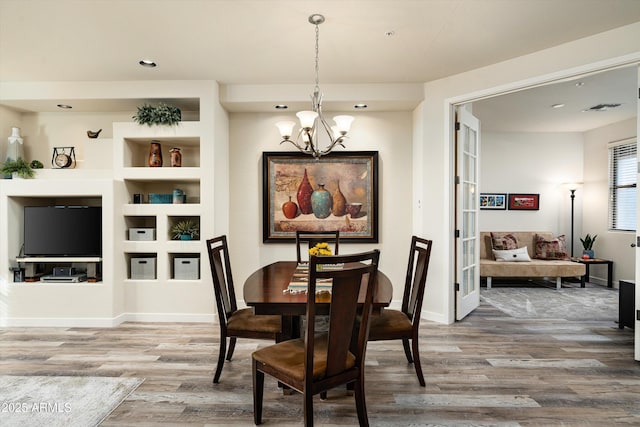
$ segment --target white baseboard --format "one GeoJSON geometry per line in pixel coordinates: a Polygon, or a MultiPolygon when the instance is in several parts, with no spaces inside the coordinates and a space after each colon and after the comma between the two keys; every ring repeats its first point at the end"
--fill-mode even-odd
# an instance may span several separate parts
{"type": "Polygon", "coordinates": [[[0,327],[106,327],[114,327],[119,325],[124,322],[160,322],[183,323],[217,323],[217,317],[213,314],[196,314],[174,313],[124,313],[112,318],[0,318],[0,327]]]}

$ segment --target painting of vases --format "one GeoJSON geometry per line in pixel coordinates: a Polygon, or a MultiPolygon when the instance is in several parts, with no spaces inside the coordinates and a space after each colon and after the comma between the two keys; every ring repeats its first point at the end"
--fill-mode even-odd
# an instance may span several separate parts
{"type": "Polygon", "coordinates": [[[340,230],[341,240],[356,242],[378,242],[378,153],[374,151],[365,152],[348,152],[332,153],[317,160],[303,153],[263,152],[263,242],[295,241],[296,230],[320,231],[340,230]]]}

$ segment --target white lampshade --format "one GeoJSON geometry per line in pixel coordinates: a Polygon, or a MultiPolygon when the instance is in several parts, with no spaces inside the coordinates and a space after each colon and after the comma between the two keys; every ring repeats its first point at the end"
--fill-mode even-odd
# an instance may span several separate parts
{"type": "Polygon", "coordinates": [[[313,127],[314,125],[315,119],[317,118],[318,114],[317,112],[313,111],[301,111],[295,114],[299,118],[300,122],[302,128],[304,128],[308,129],[313,127]]]}
{"type": "Polygon", "coordinates": [[[276,123],[277,128],[278,128],[281,135],[284,139],[287,139],[291,137],[295,123],[294,121],[281,121],[276,123]]]}
{"type": "Polygon", "coordinates": [[[336,116],[332,119],[334,120],[339,131],[342,135],[346,134],[350,129],[350,128],[352,121],[353,123],[354,117],[346,115],[339,115],[341,116],[336,116]]]}

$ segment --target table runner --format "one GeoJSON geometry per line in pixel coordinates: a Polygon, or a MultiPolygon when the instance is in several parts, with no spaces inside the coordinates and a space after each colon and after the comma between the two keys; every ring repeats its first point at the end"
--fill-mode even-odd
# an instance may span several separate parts
{"type": "MultiPolygon", "coordinates": [[[[283,290],[283,293],[290,293],[294,294],[303,292],[306,293],[308,288],[309,274],[308,275],[309,263],[299,263],[293,273],[289,284],[287,288],[283,290]]],[[[327,292],[331,293],[332,283],[332,279],[317,279],[316,284],[316,293],[327,292]]],[[[344,264],[325,264],[321,266],[325,270],[335,270],[344,268],[344,264]]]]}

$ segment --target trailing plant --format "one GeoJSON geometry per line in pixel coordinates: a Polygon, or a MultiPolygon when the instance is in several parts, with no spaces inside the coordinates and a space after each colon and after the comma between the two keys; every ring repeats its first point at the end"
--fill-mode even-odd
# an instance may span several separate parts
{"type": "Polygon", "coordinates": [[[32,178],[35,173],[29,164],[23,158],[19,158],[15,160],[7,160],[0,168],[0,173],[6,175],[10,175],[14,173],[23,178],[32,178]]]}
{"type": "Polygon", "coordinates": [[[584,250],[592,250],[594,244],[597,237],[597,235],[592,236],[589,234],[585,234],[587,235],[583,238],[579,238],[583,246],[584,250]]]}
{"type": "Polygon", "coordinates": [[[172,238],[176,240],[181,239],[181,235],[189,235],[193,240],[197,240],[199,237],[199,224],[193,220],[188,219],[186,220],[180,221],[175,224],[171,227],[170,231],[172,238]]]}
{"type": "Polygon", "coordinates": [[[137,113],[132,117],[137,124],[145,124],[149,126],[156,124],[159,125],[173,125],[179,123],[181,120],[181,111],[179,108],[162,103],[160,103],[156,106],[145,104],[139,107],[137,113]]]}

